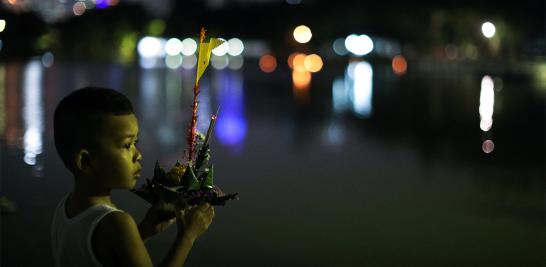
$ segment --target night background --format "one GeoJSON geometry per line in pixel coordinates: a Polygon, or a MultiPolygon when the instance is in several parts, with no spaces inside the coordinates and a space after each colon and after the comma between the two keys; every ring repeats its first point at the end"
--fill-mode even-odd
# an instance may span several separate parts
{"type": "MultiPolygon", "coordinates": [[[[227,193],[238,192],[240,199],[218,208],[210,229],[196,241],[185,266],[502,266],[525,267],[546,266],[546,5],[544,1],[489,2],[465,1],[415,1],[211,0],[196,1],[146,0],[1,0],[0,11],[0,266],[52,266],[50,225],[54,209],[63,196],[72,189],[72,176],[59,159],[53,143],[52,113],[61,98],[78,88],[91,85],[117,89],[131,99],[140,122],[140,149],[143,154],[143,177],[152,177],[155,160],[169,167],[182,157],[186,146],[185,133],[190,121],[199,28],[206,27],[208,37],[222,37],[228,42],[215,50],[201,83],[198,129],[206,131],[211,113],[221,106],[211,146],[217,184],[227,193]]],[[[130,191],[113,191],[113,198],[117,205],[140,221],[149,205],[130,191]]],[[[176,226],[145,243],[155,264],[160,263],[174,239],[176,226]]]]}

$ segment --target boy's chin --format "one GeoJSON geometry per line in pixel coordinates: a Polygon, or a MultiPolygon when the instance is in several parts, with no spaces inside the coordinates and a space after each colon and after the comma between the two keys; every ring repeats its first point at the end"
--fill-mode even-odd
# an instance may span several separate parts
{"type": "Polygon", "coordinates": [[[127,181],[127,182],[123,184],[118,184],[116,187],[115,185],[115,189],[128,190],[134,189],[136,185],[137,181],[136,179],[132,181],[127,181]]]}

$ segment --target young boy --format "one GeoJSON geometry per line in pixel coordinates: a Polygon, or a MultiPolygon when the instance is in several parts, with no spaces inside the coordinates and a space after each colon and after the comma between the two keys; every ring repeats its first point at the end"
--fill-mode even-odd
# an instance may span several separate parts
{"type": "Polygon", "coordinates": [[[118,209],[111,200],[111,189],[132,189],[140,175],[142,155],[136,146],[138,139],[138,123],[130,101],[122,94],[110,89],[88,87],[73,92],[60,102],[54,114],[54,135],[56,148],[65,165],[74,174],[74,189],[59,204],[55,212],[52,225],[52,243],[56,266],[153,266],[144,243],[149,237],[160,232],[176,221],[178,228],[176,239],[160,266],[182,266],[196,238],[208,228],[214,216],[214,208],[208,204],[203,204],[187,211],[179,210],[166,218],[157,208],[151,207],[142,221],[138,226],[129,214],[118,209]]]}

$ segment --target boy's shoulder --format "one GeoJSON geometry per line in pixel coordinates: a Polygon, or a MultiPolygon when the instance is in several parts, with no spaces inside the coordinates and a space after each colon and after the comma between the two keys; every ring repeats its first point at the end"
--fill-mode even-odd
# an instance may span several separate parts
{"type": "Polygon", "coordinates": [[[142,243],[138,227],[131,215],[122,211],[117,212],[111,212],[102,219],[97,226],[93,234],[92,241],[93,250],[99,260],[109,266],[114,265],[112,259],[118,258],[119,253],[125,254],[129,250],[142,243]]]}
{"type": "Polygon", "coordinates": [[[136,230],[138,235],[138,228],[136,223],[131,215],[123,211],[118,211],[114,212],[110,212],[100,221],[95,230],[95,236],[105,235],[105,237],[110,237],[121,236],[129,234],[136,230]]]}

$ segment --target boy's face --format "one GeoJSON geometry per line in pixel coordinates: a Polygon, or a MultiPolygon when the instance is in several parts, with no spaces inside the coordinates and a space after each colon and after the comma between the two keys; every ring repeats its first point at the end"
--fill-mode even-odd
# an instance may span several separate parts
{"type": "Polygon", "coordinates": [[[93,174],[100,184],[110,189],[129,189],[133,188],[140,174],[141,167],[140,162],[142,157],[140,151],[135,147],[138,140],[138,130],[139,132],[137,117],[133,114],[127,115],[106,115],[101,126],[99,138],[97,140],[97,147],[91,153],[93,174]]]}

